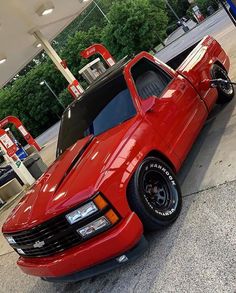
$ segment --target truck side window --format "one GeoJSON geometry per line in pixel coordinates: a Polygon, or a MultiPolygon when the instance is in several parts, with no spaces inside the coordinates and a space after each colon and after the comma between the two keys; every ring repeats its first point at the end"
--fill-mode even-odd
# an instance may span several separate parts
{"type": "Polygon", "coordinates": [[[139,96],[143,99],[146,99],[151,96],[155,96],[160,97],[162,93],[172,79],[172,77],[170,76],[159,67],[147,59],[143,58],[134,65],[131,71],[139,96]]]}

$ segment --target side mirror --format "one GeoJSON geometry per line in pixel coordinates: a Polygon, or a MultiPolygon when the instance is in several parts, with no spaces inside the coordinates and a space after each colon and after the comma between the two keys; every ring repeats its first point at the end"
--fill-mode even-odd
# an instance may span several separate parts
{"type": "Polygon", "coordinates": [[[149,96],[151,97],[146,98],[148,99],[142,100],[142,108],[145,113],[151,111],[154,106],[155,106],[157,99],[155,96],[149,96]]]}

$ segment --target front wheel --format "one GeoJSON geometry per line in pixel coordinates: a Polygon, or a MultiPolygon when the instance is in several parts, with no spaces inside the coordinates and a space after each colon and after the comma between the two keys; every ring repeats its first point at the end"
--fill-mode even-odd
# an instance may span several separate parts
{"type": "Polygon", "coordinates": [[[128,199],[131,209],[134,210],[141,220],[145,228],[149,230],[153,230],[165,227],[175,221],[180,213],[182,205],[182,200],[181,191],[175,175],[171,168],[158,158],[152,157],[147,157],[141,164],[133,176],[128,187],[128,199]]]}
{"type": "MultiPolygon", "coordinates": [[[[218,93],[218,97],[217,104],[224,104],[230,101],[231,101],[234,96],[234,88],[232,84],[223,84],[217,87],[218,93]]],[[[215,64],[212,69],[212,78],[215,79],[221,79],[230,81],[230,79],[226,70],[215,64]]]]}

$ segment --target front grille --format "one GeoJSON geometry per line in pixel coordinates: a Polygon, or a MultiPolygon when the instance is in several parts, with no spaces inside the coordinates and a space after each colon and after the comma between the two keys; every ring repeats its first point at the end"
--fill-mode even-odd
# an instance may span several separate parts
{"type": "MultiPolygon", "coordinates": [[[[65,217],[70,211],[66,213],[28,230],[15,233],[8,234],[4,234],[5,237],[9,236],[13,237],[16,243],[11,245],[15,250],[18,253],[22,256],[27,257],[39,257],[50,256],[75,246],[81,243],[84,239],[78,234],[77,230],[82,227],[93,221],[101,216],[109,210],[109,206],[103,210],[98,212],[79,222],[72,225],[69,224],[65,217]],[[24,254],[18,252],[17,249],[23,250],[24,254]]],[[[73,208],[74,211],[77,208],[73,208]]]]}

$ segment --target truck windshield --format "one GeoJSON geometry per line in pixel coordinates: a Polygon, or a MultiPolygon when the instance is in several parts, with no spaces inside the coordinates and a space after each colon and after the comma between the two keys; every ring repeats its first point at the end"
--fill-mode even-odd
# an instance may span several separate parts
{"type": "Polygon", "coordinates": [[[112,128],[133,117],[136,113],[136,111],[130,94],[123,76],[121,75],[110,80],[99,84],[88,90],[81,99],[76,101],[67,108],[62,117],[57,149],[57,156],[61,155],[65,150],[81,139],[92,134],[96,136],[112,128]]]}

